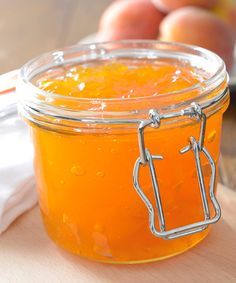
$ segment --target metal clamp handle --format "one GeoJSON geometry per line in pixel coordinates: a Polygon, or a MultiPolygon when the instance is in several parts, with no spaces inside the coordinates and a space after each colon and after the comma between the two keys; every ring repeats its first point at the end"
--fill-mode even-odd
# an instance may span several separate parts
{"type": "Polygon", "coordinates": [[[193,151],[201,196],[204,215],[204,220],[170,230],[166,230],[165,220],[160,192],[153,160],[160,160],[164,158],[159,155],[151,155],[148,149],[145,148],[144,137],[144,130],[147,126],[152,125],[159,128],[161,120],[159,113],[154,110],[150,110],[150,120],[146,120],[140,123],[138,130],[138,136],[140,152],[140,156],[136,161],[133,173],[133,181],[135,189],[147,207],[149,214],[149,226],[152,233],[156,236],[165,239],[172,239],[200,232],[207,228],[209,224],[213,224],[219,220],[221,215],[221,210],[219,204],[215,198],[214,191],[216,176],[216,167],[213,159],[210,154],[204,146],[204,141],[206,125],[206,117],[201,108],[198,104],[193,103],[191,108],[186,109],[181,112],[180,116],[188,116],[191,118],[196,118],[201,122],[199,142],[194,137],[190,137],[190,144],[181,150],[180,153],[183,154],[190,150],[193,151]],[[155,226],[155,217],[154,208],[151,202],[145,194],[142,189],[139,182],[139,173],[141,165],[148,165],[154,192],[155,202],[158,214],[159,228],[158,230],[155,226]],[[210,214],[209,206],[206,194],[206,186],[205,186],[200,157],[200,153],[204,154],[211,167],[211,174],[209,186],[209,194],[214,210],[214,215],[211,219],[210,214]]]}

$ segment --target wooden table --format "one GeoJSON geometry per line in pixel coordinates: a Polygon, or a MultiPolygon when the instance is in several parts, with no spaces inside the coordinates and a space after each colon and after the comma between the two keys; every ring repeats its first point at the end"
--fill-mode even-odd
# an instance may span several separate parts
{"type": "Polygon", "coordinates": [[[222,220],[214,226],[209,236],[200,244],[196,247],[183,254],[170,259],[154,263],[139,265],[108,265],[89,261],[69,254],[56,247],[47,236],[43,228],[38,208],[37,206],[32,210],[21,217],[1,236],[0,243],[0,282],[3,283],[49,283],[110,283],[130,283],[134,282],[139,283],[185,283],[236,283],[236,192],[228,189],[220,185],[218,191],[219,199],[223,209],[223,213],[222,220]]]}
{"type": "Polygon", "coordinates": [[[221,167],[223,170],[223,176],[221,176],[221,180],[225,185],[234,190],[236,190],[236,91],[232,92],[231,93],[231,100],[230,105],[226,112],[224,116],[223,128],[222,139],[222,148],[221,148],[223,160],[221,161],[223,162],[221,167]]]}

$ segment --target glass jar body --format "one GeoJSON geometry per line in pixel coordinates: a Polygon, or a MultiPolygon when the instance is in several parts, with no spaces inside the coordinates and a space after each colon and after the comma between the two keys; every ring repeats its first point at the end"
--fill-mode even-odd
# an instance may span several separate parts
{"type": "MultiPolygon", "coordinates": [[[[148,224],[148,214],[145,206],[134,189],[132,178],[134,163],[139,155],[139,151],[136,131],[113,133],[83,133],[71,134],[47,129],[31,124],[31,129],[35,151],[35,165],[39,196],[39,201],[45,225],[49,235],[57,244],[74,253],[96,260],[110,262],[145,262],[169,257],[182,252],[193,246],[206,236],[208,229],[203,232],[173,240],[166,240],[158,238],[151,233],[148,224]]],[[[192,151],[182,155],[178,152],[187,144],[190,136],[199,137],[199,123],[195,122],[185,126],[165,127],[158,129],[150,129],[145,136],[146,144],[151,153],[163,155],[164,159],[155,163],[167,228],[169,229],[195,222],[204,219],[196,168],[192,151]]],[[[223,109],[222,109],[207,119],[207,124],[205,138],[205,145],[217,165],[219,157],[221,128],[223,109]]],[[[143,167],[140,173],[141,182],[145,192],[154,203],[154,195],[147,166],[143,167]]],[[[211,170],[209,165],[206,161],[202,160],[205,184],[209,184],[211,170]]]]}
{"type": "MultiPolygon", "coordinates": [[[[132,263],[152,261],[165,258],[181,253],[195,245],[207,235],[209,228],[197,233],[175,239],[169,240],[158,237],[150,229],[150,221],[147,208],[135,189],[134,172],[135,164],[141,153],[138,141],[138,127],[149,118],[148,114],[150,109],[159,110],[160,116],[169,118],[161,120],[160,126],[156,128],[151,125],[145,129],[145,146],[153,156],[161,155],[164,160],[154,160],[154,164],[167,230],[198,222],[204,220],[204,213],[195,158],[192,149],[181,155],[180,150],[189,145],[191,136],[199,142],[201,123],[196,116],[185,116],[182,111],[191,108],[194,101],[203,107],[203,113],[207,116],[204,137],[204,146],[211,156],[217,168],[220,151],[220,139],[223,114],[228,105],[229,97],[227,90],[227,75],[222,60],[214,54],[206,50],[185,45],[158,42],[128,41],[69,48],[44,55],[28,63],[22,70],[18,91],[20,98],[20,112],[29,125],[35,149],[35,172],[37,183],[40,207],[46,229],[49,235],[58,245],[71,252],[95,260],[113,263],[132,263]],[[128,62],[171,64],[203,71],[211,75],[202,84],[157,96],[138,97],[133,99],[81,99],[43,91],[36,86],[37,78],[57,76],[62,74],[71,66],[99,63],[115,59],[128,62]],[[172,113],[181,113],[176,116],[172,113]]],[[[139,172],[140,185],[153,206],[156,207],[156,198],[148,166],[141,165],[139,172]]],[[[200,160],[211,217],[215,214],[211,200],[209,185],[212,172],[209,162],[200,149],[200,160]]],[[[155,209],[155,225],[159,227],[157,208],[155,209]]]]}

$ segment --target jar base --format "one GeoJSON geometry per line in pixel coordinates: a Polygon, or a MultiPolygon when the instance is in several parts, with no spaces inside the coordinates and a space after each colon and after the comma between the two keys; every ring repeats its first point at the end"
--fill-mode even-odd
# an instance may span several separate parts
{"type": "MultiPolygon", "coordinates": [[[[94,258],[92,258],[75,253],[73,253],[73,254],[85,259],[93,261],[107,264],[120,265],[130,265],[139,264],[152,263],[168,259],[179,255],[186,252],[194,247],[199,244],[200,244],[201,241],[203,241],[210,231],[208,228],[207,233],[204,234],[202,238],[199,238],[199,241],[197,241],[191,245],[187,248],[172,254],[160,257],[148,259],[138,260],[122,261],[102,260],[94,258]]],[[[64,250],[69,253],[71,253],[72,252],[64,248],[57,244],[55,244],[64,250]]]]}
{"type": "Polygon", "coordinates": [[[60,241],[55,237],[53,233],[50,233],[50,229],[47,224],[43,216],[44,224],[45,228],[49,237],[57,246],[65,251],[70,254],[76,255],[76,256],[96,262],[104,263],[109,264],[128,265],[135,264],[141,264],[154,262],[163,260],[176,256],[185,252],[197,245],[207,236],[210,231],[210,227],[202,232],[201,233],[201,237],[195,239],[192,243],[176,252],[162,256],[154,257],[146,259],[128,260],[121,260],[117,259],[117,260],[113,259],[113,260],[108,258],[106,259],[102,259],[81,254],[78,250],[78,252],[69,248],[64,245],[62,245],[60,241]]]}

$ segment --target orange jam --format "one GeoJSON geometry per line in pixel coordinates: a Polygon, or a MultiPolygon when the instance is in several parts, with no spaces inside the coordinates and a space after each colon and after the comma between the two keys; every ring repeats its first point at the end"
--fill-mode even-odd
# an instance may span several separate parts
{"type": "Polygon", "coordinates": [[[182,67],[169,64],[165,64],[138,62],[129,62],[121,63],[115,61],[94,66],[83,66],[73,67],[63,72],[57,77],[52,79],[44,78],[38,81],[38,86],[43,89],[51,93],[59,93],[66,96],[97,99],[100,98],[105,98],[109,99],[114,98],[120,98],[124,99],[131,98],[137,98],[147,96],[156,96],[187,88],[199,83],[200,85],[204,80],[206,75],[197,73],[193,68],[182,67]]]}
{"type": "MultiPolygon", "coordinates": [[[[51,128],[43,124],[31,123],[32,134],[35,150],[35,166],[40,206],[47,231],[51,238],[60,246],[73,253],[92,259],[106,262],[121,263],[143,262],[166,258],[182,252],[195,245],[207,235],[209,228],[202,232],[172,240],[166,240],[154,236],[150,230],[147,208],[135,190],[132,177],[135,162],[140,155],[137,134],[138,123],[128,128],[124,125],[103,125],[97,128],[88,122],[85,126],[81,123],[72,131],[64,127],[63,130],[51,128]]],[[[119,100],[118,108],[128,108],[140,98],[139,109],[159,108],[160,104],[170,103],[168,93],[172,93],[173,104],[179,99],[183,100],[198,96],[201,89],[205,87],[204,83],[209,74],[185,64],[181,66],[166,62],[162,63],[143,61],[111,60],[103,63],[94,63],[73,66],[62,69],[58,72],[41,76],[34,84],[50,94],[60,94],[59,98],[64,97],[88,99],[94,103],[91,111],[107,111],[113,101],[119,100]],[[184,92],[183,96],[177,96],[177,92],[195,86],[200,86],[195,90],[184,92]]],[[[203,220],[203,210],[194,158],[191,151],[182,155],[178,152],[189,143],[190,136],[199,137],[199,123],[195,120],[188,119],[183,121],[161,125],[159,129],[150,127],[145,132],[145,145],[152,154],[162,155],[164,159],[154,161],[162,200],[167,229],[171,229],[203,220]]],[[[223,108],[207,118],[207,122],[204,145],[218,165],[223,108]]],[[[154,205],[155,201],[148,166],[143,166],[140,170],[140,182],[143,189],[154,205]]],[[[211,169],[206,160],[201,156],[205,184],[209,184],[211,169]]],[[[70,99],[61,106],[65,108],[72,103],[70,99]]],[[[54,107],[58,102],[52,98],[51,103],[54,107]]],[[[158,228],[158,216],[156,222],[158,228]]]]}

